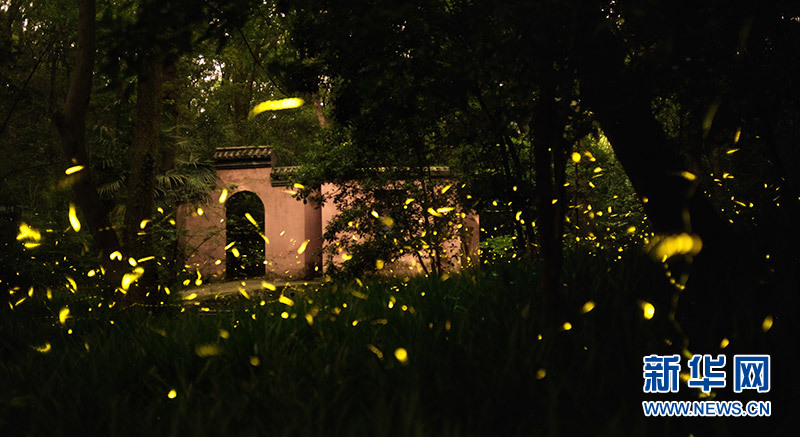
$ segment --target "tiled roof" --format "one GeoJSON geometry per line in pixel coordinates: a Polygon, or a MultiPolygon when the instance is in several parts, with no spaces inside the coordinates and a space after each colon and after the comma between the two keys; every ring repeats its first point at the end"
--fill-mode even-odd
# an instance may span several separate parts
{"type": "Polygon", "coordinates": [[[272,186],[286,186],[290,185],[291,180],[299,169],[299,166],[282,166],[278,167],[273,167],[271,175],[271,182],[272,186]]]}
{"type": "MultiPolygon", "coordinates": [[[[273,167],[271,174],[271,182],[273,186],[289,186],[300,167],[301,166],[280,166],[278,167],[273,167]]],[[[393,172],[402,178],[404,174],[412,173],[412,167],[373,167],[371,168],[364,168],[354,172],[354,178],[358,179],[372,173],[381,173],[389,171],[393,172]]],[[[422,170],[434,178],[449,178],[452,174],[449,166],[429,166],[422,170]]],[[[418,169],[413,169],[415,176],[418,169]]]]}
{"type": "Polygon", "coordinates": [[[261,167],[269,167],[272,163],[272,149],[268,146],[257,146],[253,147],[222,147],[215,149],[214,158],[217,168],[223,168],[261,167]]]}
{"type": "Polygon", "coordinates": [[[273,172],[272,170],[272,175],[290,176],[294,175],[296,171],[301,167],[298,166],[282,166],[278,167],[274,167],[273,172]]]}

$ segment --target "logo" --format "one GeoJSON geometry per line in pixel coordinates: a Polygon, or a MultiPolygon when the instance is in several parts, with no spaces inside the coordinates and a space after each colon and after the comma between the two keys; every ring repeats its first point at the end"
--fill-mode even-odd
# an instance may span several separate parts
{"type": "Polygon", "coordinates": [[[745,389],[754,389],[761,393],[765,393],[770,391],[770,355],[736,355],[733,360],[734,372],[734,393],[740,393],[745,389]]]}
{"type": "MultiPolygon", "coordinates": [[[[688,387],[700,389],[706,395],[713,389],[726,388],[728,372],[724,369],[728,363],[726,355],[720,354],[715,357],[709,354],[693,355],[688,361],[689,375],[681,375],[681,358],[678,354],[662,356],[653,354],[643,357],[643,365],[644,393],[677,393],[679,389],[679,379],[683,376],[688,387]]],[[[735,416],[771,416],[771,401],[751,401],[745,404],[738,400],[728,401],[698,400],[700,401],[642,401],[643,411],[646,416],[697,416],[712,417],[735,416]]],[[[733,393],[741,393],[745,390],[754,390],[760,393],[768,393],[771,387],[770,370],[770,355],[734,355],[732,362],[733,393]]]]}
{"type": "Polygon", "coordinates": [[[718,355],[716,359],[712,359],[710,354],[704,355],[694,355],[689,361],[690,373],[690,377],[686,384],[693,388],[699,388],[705,393],[709,393],[712,388],[724,388],[726,384],[726,373],[722,370],[715,370],[725,366],[726,360],[726,355],[718,355]]]}
{"type": "Polygon", "coordinates": [[[669,356],[650,355],[643,358],[644,366],[644,393],[663,393],[678,392],[678,384],[680,368],[680,355],[677,354],[669,356]]]}

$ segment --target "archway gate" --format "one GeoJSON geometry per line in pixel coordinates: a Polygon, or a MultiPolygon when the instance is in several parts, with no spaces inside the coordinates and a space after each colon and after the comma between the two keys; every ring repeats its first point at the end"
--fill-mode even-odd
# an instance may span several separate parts
{"type": "Polygon", "coordinates": [[[220,182],[208,201],[198,208],[186,205],[179,207],[177,221],[181,245],[189,255],[186,264],[187,268],[199,271],[205,278],[216,279],[224,278],[226,259],[225,203],[235,193],[246,191],[256,194],[264,204],[263,230],[265,262],[264,275],[285,278],[303,278],[319,274],[321,267],[320,253],[322,229],[322,210],[309,202],[298,201],[289,186],[273,177],[277,169],[273,168],[271,148],[264,146],[254,147],[234,147],[218,148],[214,155],[217,172],[220,182]],[[304,250],[298,250],[305,244],[304,250]]]}

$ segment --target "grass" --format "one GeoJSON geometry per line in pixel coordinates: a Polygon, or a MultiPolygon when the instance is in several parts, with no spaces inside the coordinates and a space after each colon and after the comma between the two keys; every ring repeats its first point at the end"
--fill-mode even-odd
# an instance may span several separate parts
{"type": "MultiPolygon", "coordinates": [[[[627,256],[617,263],[574,254],[566,258],[564,310],[557,323],[544,326],[535,316],[539,293],[534,268],[520,262],[456,274],[446,280],[417,278],[406,282],[375,278],[360,283],[327,283],[318,289],[295,293],[293,307],[265,295],[184,306],[153,314],[140,310],[115,311],[97,307],[98,299],[79,295],[55,296],[52,301],[32,299],[14,308],[2,310],[0,346],[0,435],[406,435],[689,435],[725,434],[737,430],[776,424],[773,419],[689,420],[644,418],[641,409],[642,355],[676,352],[664,339],[677,337],[659,300],[673,292],[658,267],[643,257],[627,256]],[[643,318],[639,300],[651,299],[658,309],[652,321],[643,318]],[[59,309],[69,305],[70,315],[63,324],[58,320],[59,309]],[[398,361],[394,352],[401,348],[408,352],[407,362],[398,361]],[[590,299],[597,306],[583,315],[581,307],[590,299]],[[35,348],[50,344],[46,354],[35,348]],[[573,326],[565,331],[561,319],[573,326]]],[[[680,399],[697,399],[696,392],[684,387],[680,399]]]]}

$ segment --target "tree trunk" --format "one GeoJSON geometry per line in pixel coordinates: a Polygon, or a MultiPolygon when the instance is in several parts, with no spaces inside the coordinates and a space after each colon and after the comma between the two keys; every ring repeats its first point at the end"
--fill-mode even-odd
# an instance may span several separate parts
{"type": "MultiPolygon", "coordinates": [[[[127,187],[128,196],[124,221],[124,238],[125,256],[140,259],[154,254],[152,235],[146,227],[143,231],[140,226],[143,220],[152,218],[154,208],[155,177],[159,162],[159,149],[162,109],[163,57],[157,47],[141,57],[139,68],[137,87],[136,116],[132,144],[131,172],[127,187]]],[[[143,275],[128,290],[127,300],[134,303],[157,302],[160,297],[157,288],[158,279],[155,264],[151,262],[150,266],[145,266],[143,275]]]]}
{"type": "Polygon", "coordinates": [[[119,263],[111,260],[109,255],[120,248],[119,240],[111,224],[108,213],[97,192],[89,162],[85,138],[86,118],[90,100],[95,56],[95,0],[79,0],[77,60],[73,71],[67,96],[63,109],[52,114],[52,119],[59,133],[64,154],[71,164],[83,166],[83,170],[72,175],[72,187],[77,205],[83,213],[85,223],[92,235],[101,257],[101,264],[106,271],[106,276],[111,284],[116,284],[121,275],[121,267],[119,263]]]}
{"type": "Polygon", "coordinates": [[[180,106],[181,96],[177,88],[181,85],[177,83],[178,69],[174,61],[164,66],[162,77],[163,81],[164,113],[169,121],[167,129],[173,133],[167,137],[161,146],[161,154],[159,166],[162,173],[174,168],[177,158],[178,147],[177,143],[180,134],[181,114],[180,106]]]}
{"type": "Polygon", "coordinates": [[[318,91],[312,94],[312,99],[315,111],[320,127],[320,128],[324,129],[328,126],[323,112],[321,99],[318,91]]]}
{"type": "Polygon", "coordinates": [[[2,31],[5,39],[10,44],[12,39],[14,27],[14,23],[17,21],[20,9],[21,0],[12,0],[8,2],[8,8],[4,15],[5,15],[2,25],[3,27],[2,31]]]}

